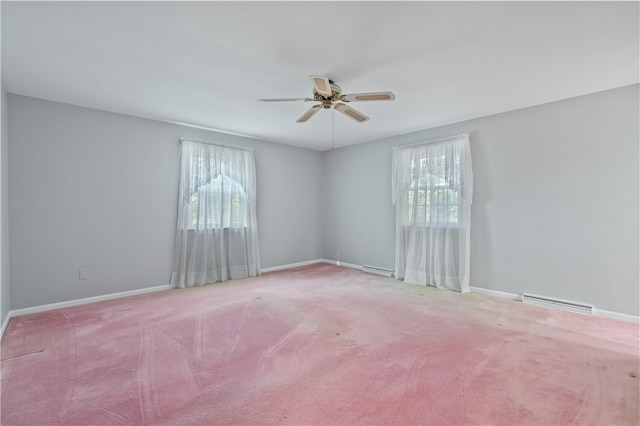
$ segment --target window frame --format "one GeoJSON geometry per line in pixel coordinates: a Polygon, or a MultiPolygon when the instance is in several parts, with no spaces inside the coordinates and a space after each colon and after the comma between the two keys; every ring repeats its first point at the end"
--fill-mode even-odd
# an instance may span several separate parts
{"type": "MultiPolygon", "coordinates": [[[[249,210],[250,208],[248,195],[242,184],[228,174],[226,164],[223,160],[220,165],[219,174],[214,178],[205,184],[199,186],[191,195],[188,201],[183,207],[185,209],[184,214],[183,229],[187,231],[220,230],[247,228],[250,226],[249,210]],[[230,220],[224,220],[220,216],[216,221],[215,216],[219,216],[219,211],[226,211],[226,206],[211,212],[212,218],[206,221],[206,226],[197,226],[197,221],[193,218],[202,215],[195,210],[195,206],[202,208],[204,203],[198,199],[205,194],[212,197],[217,195],[221,198],[220,203],[226,204],[224,200],[225,195],[232,198],[229,201],[229,209],[232,214],[230,220]],[[220,179],[220,189],[214,188],[214,180],[220,179]],[[233,206],[234,202],[238,204],[238,211],[234,218],[233,206]],[[226,184],[224,180],[229,180],[226,184]]],[[[201,163],[208,159],[201,157],[190,157],[191,163],[201,163]]]]}
{"type": "MultiPolygon", "coordinates": [[[[403,200],[406,204],[406,215],[403,219],[405,226],[413,226],[427,228],[460,228],[462,224],[462,219],[460,215],[463,210],[463,202],[459,189],[454,188],[443,178],[429,172],[429,163],[428,152],[426,155],[413,160],[411,166],[412,174],[416,176],[407,189],[403,200]],[[439,203],[433,203],[437,192],[442,190],[455,192],[454,196],[457,201],[456,205],[439,203]],[[437,220],[440,215],[438,211],[440,207],[445,208],[455,208],[455,213],[443,213],[442,217],[447,220],[437,220]],[[414,194],[418,194],[424,192],[424,203],[414,204],[414,194]],[[439,179],[440,184],[432,185],[428,184],[439,179]],[[450,220],[452,214],[455,214],[455,221],[450,220]],[[431,213],[435,213],[436,217],[434,221],[431,213]],[[418,210],[413,214],[417,205],[418,210]],[[421,208],[423,212],[421,216],[420,212],[421,208]]],[[[455,162],[458,166],[455,171],[460,175],[462,173],[461,164],[461,159],[457,158],[455,162]]]]}

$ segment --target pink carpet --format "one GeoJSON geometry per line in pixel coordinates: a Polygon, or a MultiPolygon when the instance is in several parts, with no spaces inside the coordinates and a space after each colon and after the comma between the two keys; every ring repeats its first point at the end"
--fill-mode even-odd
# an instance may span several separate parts
{"type": "Polygon", "coordinates": [[[13,318],[2,341],[1,425],[96,425],[333,424],[568,425],[572,424],[631,425],[639,424],[639,325],[551,310],[473,294],[460,294],[404,284],[397,281],[323,263],[200,288],[167,291],[13,318]]]}

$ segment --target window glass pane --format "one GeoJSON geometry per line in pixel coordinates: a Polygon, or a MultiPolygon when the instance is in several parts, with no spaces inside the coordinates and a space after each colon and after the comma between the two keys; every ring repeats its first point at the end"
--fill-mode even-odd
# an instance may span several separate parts
{"type": "Polygon", "coordinates": [[[431,157],[427,156],[413,161],[411,165],[413,175],[417,177],[411,184],[407,194],[407,212],[406,223],[427,226],[438,224],[444,224],[454,226],[458,224],[458,216],[460,197],[455,185],[458,180],[460,162],[458,157],[454,161],[450,161],[443,155],[438,155],[431,157]],[[450,181],[454,178],[455,182],[450,181]]]}
{"type": "Polygon", "coordinates": [[[197,191],[191,196],[187,214],[188,229],[214,229],[247,226],[247,198],[244,190],[239,183],[224,173],[224,167],[221,167],[222,173],[207,183],[198,187],[197,191]]]}

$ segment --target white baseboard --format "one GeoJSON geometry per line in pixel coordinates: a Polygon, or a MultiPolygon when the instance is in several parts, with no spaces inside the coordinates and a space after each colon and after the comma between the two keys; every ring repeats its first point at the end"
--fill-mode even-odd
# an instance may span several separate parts
{"type": "Polygon", "coordinates": [[[271,272],[276,271],[283,270],[314,264],[321,263],[325,263],[334,265],[338,266],[342,266],[355,269],[362,270],[362,266],[341,262],[337,262],[332,260],[324,259],[316,259],[312,260],[283,265],[261,269],[261,273],[271,272]]]}
{"type": "Polygon", "coordinates": [[[594,316],[623,321],[638,324],[640,324],[640,317],[627,314],[625,314],[609,311],[594,308],[593,313],[594,311],[594,316]]]}
{"type": "Polygon", "coordinates": [[[2,324],[2,328],[0,334],[0,338],[3,336],[6,329],[9,323],[11,317],[10,312],[9,312],[5,318],[5,319],[2,324]]]}
{"type": "Polygon", "coordinates": [[[289,264],[272,267],[265,268],[261,268],[261,273],[264,273],[276,271],[288,269],[319,263],[321,263],[324,261],[321,259],[315,259],[313,260],[312,260],[300,262],[289,264]]]}
{"type": "Polygon", "coordinates": [[[333,261],[335,260],[322,259],[321,261],[324,263],[333,264],[331,265],[341,266],[354,269],[361,270],[362,270],[362,266],[343,262],[333,261]]]}
{"type": "MultiPolygon", "coordinates": [[[[594,308],[593,315],[599,317],[617,320],[633,323],[640,324],[640,317],[636,316],[609,311],[594,308]]],[[[523,296],[517,294],[471,286],[472,292],[510,300],[521,301],[523,296]]]]}
{"type": "Polygon", "coordinates": [[[516,294],[488,289],[478,287],[470,286],[472,293],[477,293],[505,299],[514,300],[520,301],[522,297],[516,294]]]}
{"type": "Polygon", "coordinates": [[[10,319],[18,316],[42,312],[69,307],[109,300],[148,293],[166,290],[173,288],[171,285],[162,285],[160,286],[109,294],[98,296],[62,302],[32,307],[13,310],[9,311],[5,320],[2,326],[2,333],[0,336],[3,336],[10,319]]]}

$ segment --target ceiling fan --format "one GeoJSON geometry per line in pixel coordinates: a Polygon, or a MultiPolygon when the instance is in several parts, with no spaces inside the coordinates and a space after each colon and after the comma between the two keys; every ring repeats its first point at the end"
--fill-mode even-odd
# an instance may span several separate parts
{"type": "Polygon", "coordinates": [[[291,101],[320,102],[320,104],[314,105],[299,118],[296,122],[300,123],[308,121],[314,114],[322,108],[326,109],[333,108],[350,118],[358,122],[368,121],[369,117],[350,107],[345,104],[351,102],[374,101],[390,101],[395,99],[395,95],[391,92],[381,92],[350,94],[342,94],[341,87],[328,78],[323,76],[310,75],[314,85],[313,98],[281,98],[259,99],[262,102],[284,102],[291,101]]]}

